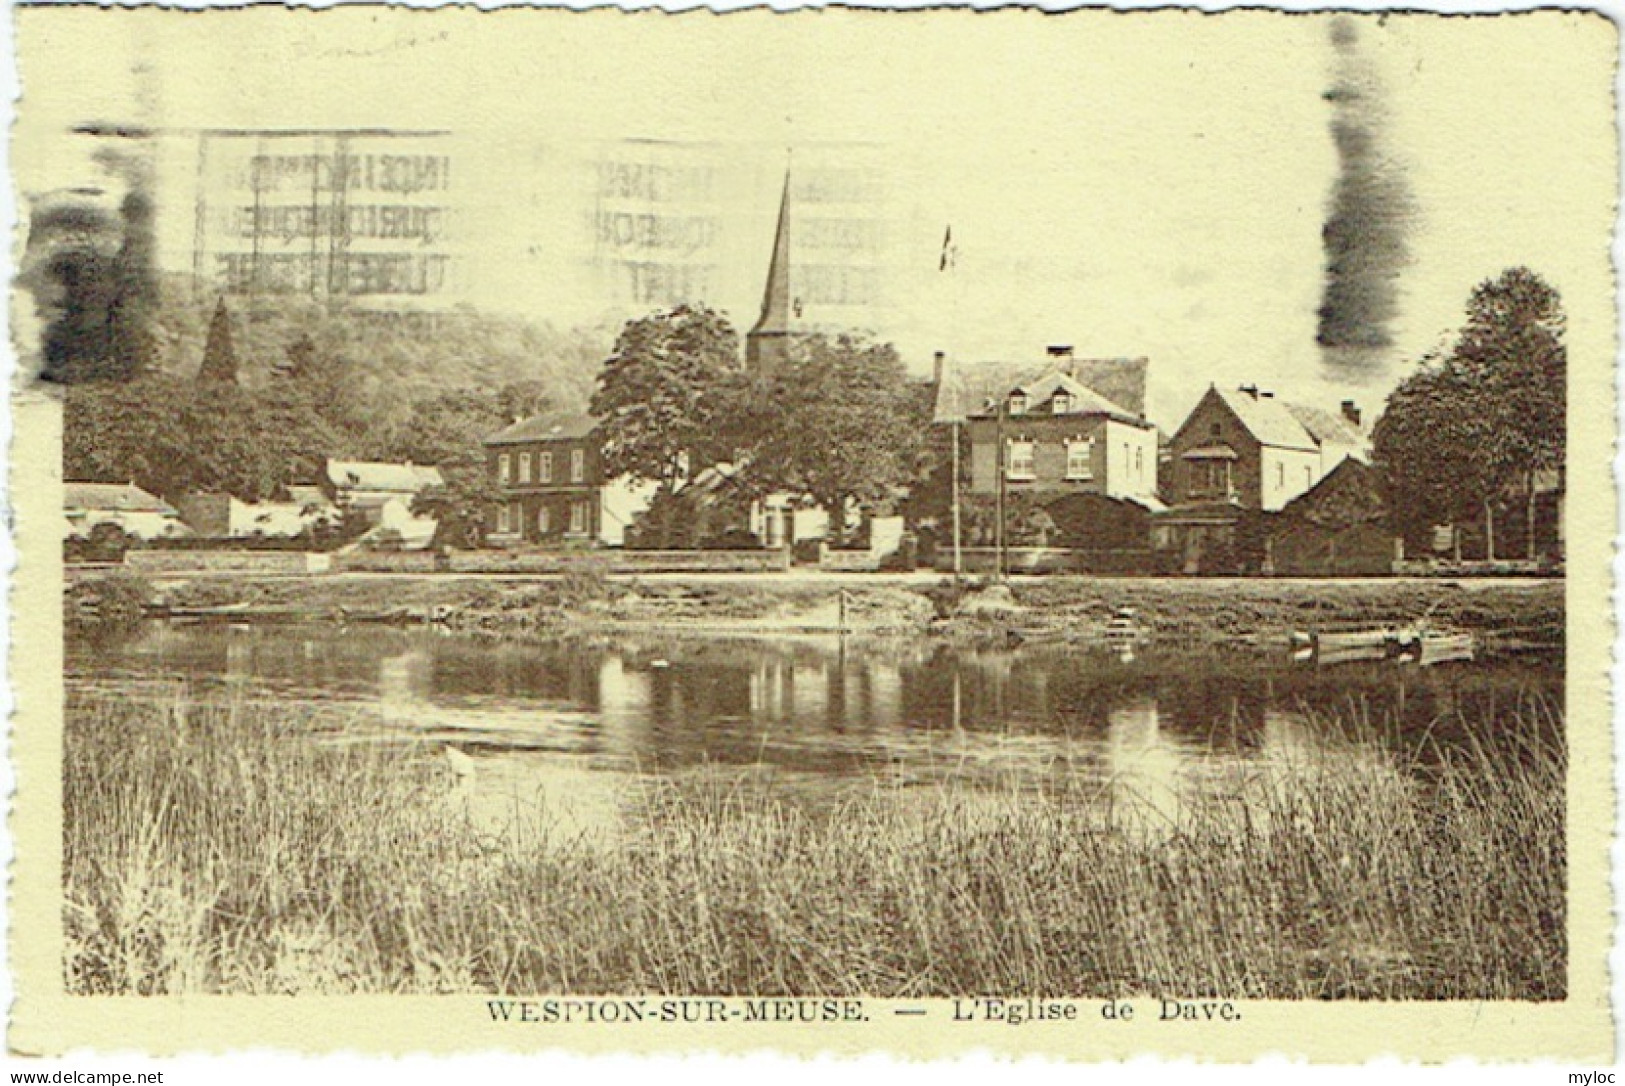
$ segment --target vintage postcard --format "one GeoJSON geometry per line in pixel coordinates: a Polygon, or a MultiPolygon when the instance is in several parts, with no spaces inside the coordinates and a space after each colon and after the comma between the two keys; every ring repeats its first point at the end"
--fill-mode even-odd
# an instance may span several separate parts
{"type": "Polygon", "coordinates": [[[1005,10],[704,12],[251,7],[203,12],[25,3],[13,13],[21,89],[15,125],[10,490],[19,560],[12,597],[11,1051],[722,1052],[1126,1057],[1611,1061],[1611,726],[1617,30],[1604,15],[1005,10]]]}

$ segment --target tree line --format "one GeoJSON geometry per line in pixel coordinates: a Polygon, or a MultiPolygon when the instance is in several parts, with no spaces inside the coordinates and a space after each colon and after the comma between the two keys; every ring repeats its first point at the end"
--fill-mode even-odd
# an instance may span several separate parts
{"type": "MultiPolygon", "coordinates": [[[[1392,525],[1411,544],[1426,547],[1434,525],[1481,524],[1486,557],[1497,558],[1498,517],[1511,512],[1522,533],[1526,558],[1536,558],[1536,501],[1542,476],[1564,469],[1567,375],[1564,313],[1558,292],[1531,270],[1517,266],[1477,285],[1468,299],[1465,322],[1451,347],[1429,355],[1394,389],[1372,433],[1375,463],[1382,474],[1392,525]]],[[[1451,534],[1459,554],[1460,529],[1451,534]]]]}
{"type": "MultiPolygon", "coordinates": [[[[439,466],[447,488],[425,500],[426,510],[442,517],[449,542],[475,544],[485,505],[493,496],[484,466],[482,439],[518,417],[559,408],[572,386],[535,378],[451,386],[413,380],[409,374],[387,381],[341,346],[292,325],[279,349],[267,346],[262,329],[251,357],[240,348],[242,321],[219,299],[209,320],[200,362],[190,375],[159,367],[141,368],[125,379],[75,382],[63,388],[63,478],[86,481],[131,482],[169,499],[192,493],[228,493],[248,502],[276,499],[291,485],[318,482],[329,458],[415,462],[439,466]]],[[[453,336],[441,343],[442,352],[470,349],[470,341],[453,336]]]]}
{"type": "Polygon", "coordinates": [[[894,499],[919,477],[931,411],[928,387],[910,382],[895,347],[857,335],[804,334],[791,342],[787,361],[773,374],[760,378],[739,368],[740,338],[726,317],[703,305],[683,305],[626,323],[601,373],[589,410],[603,421],[605,470],[656,484],[647,520],[675,522],[693,517],[700,511],[684,506],[685,489],[712,468],[726,463],[735,498],[786,493],[826,509],[837,544],[848,536],[848,509],[867,511],[894,499]]]}

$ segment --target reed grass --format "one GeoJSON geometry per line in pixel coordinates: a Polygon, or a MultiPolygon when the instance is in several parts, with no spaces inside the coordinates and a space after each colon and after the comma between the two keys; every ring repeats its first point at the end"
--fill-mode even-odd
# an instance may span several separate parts
{"type": "MultiPolygon", "coordinates": [[[[608,844],[569,838],[543,819],[494,838],[471,822],[433,749],[336,741],[331,721],[290,706],[199,704],[180,693],[162,704],[80,694],[68,706],[65,758],[65,980],[73,993],[533,992],[797,995],[1462,999],[1558,1000],[1566,996],[1564,752],[1549,740],[1449,747],[1347,762],[1333,754],[1235,784],[1236,810],[1221,818],[1210,806],[1172,815],[1073,789],[981,791],[874,783],[823,809],[792,805],[736,774],[702,773],[646,788],[634,826],[608,844]]],[[[1538,697],[1507,705],[1502,719],[1469,722],[1483,734],[1561,735],[1560,708],[1538,697]]]]}

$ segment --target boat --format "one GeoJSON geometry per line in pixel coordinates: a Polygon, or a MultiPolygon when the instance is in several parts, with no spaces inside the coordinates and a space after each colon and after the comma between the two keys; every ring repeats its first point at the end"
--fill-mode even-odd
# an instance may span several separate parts
{"type": "Polygon", "coordinates": [[[1291,653],[1294,660],[1325,666],[1355,662],[1377,662],[1390,660],[1402,663],[1413,663],[1423,667],[1455,661],[1470,661],[1476,657],[1476,639],[1469,633],[1417,628],[1381,628],[1376,630],[1295,632],[1291,636],[1291,653]]]}

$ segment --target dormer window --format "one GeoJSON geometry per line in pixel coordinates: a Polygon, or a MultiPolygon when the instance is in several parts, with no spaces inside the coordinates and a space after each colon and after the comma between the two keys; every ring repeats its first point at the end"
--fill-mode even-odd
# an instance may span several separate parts
{"type": "Polygon", "coordinates": [[[1028,402],[1026,394],[1022,392],[1012,392],[1008,399],[1008,412],[1012,415],[1024,415],[1027,410],[1028,402]]]}
{"type": "Polygon", "coordinates": [[[1070,413],[1072,404],[1070,394],[1063,391],[1055,392],[1052,401],[1052,414],[1061,415],[1070,413]]]}

